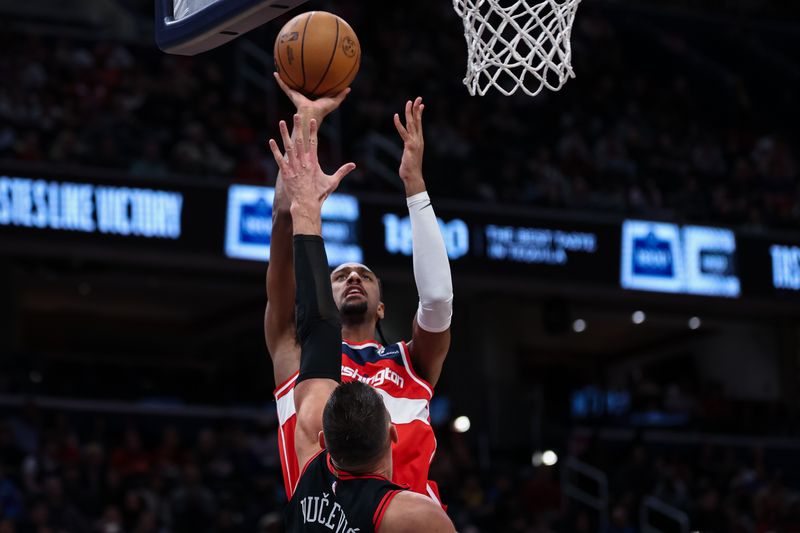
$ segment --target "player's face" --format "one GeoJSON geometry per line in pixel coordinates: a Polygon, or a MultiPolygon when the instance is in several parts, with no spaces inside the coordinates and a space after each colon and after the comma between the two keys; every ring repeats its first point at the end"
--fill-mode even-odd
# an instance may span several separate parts
{"type": "Polygon", "coordinates": [[[377,313],[380,305],[380,290],[377,277],[370,270],[358,265],[346,265],[333,272],[331,278],[334,297],[337,307],[342,315],[356,316],[377,313]]]}

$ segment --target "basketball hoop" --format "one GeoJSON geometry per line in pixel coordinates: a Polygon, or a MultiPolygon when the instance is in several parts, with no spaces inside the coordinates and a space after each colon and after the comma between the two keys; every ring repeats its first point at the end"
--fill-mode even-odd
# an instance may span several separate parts
{"type": "Polygon", "coordinates": [[[508,97],[519,89],[531,96],[537,96],[545,87],[556,92],[571,78],[575,76],[571,64],[571,52],[570,37],[576,11],[580,0],[453,0],[455,10],[462,17],[468,50],[467,74],[463,81],[471,95],[484,95],[492,86],[508,97]]]}

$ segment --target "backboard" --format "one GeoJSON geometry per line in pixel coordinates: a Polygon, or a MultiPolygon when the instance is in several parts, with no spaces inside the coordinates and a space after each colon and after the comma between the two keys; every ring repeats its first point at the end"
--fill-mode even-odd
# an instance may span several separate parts
{"type": "Polygon", "coordinates": [[[269,21],[306,2],[306,0],[155,0],[155,26],[156,42],[160,49],[168,53],[182,55],[194,55],[217,47],[269,21]]]}

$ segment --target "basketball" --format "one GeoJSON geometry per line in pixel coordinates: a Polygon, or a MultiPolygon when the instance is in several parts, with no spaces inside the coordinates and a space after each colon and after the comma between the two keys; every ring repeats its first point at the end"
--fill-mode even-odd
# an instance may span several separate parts
{"type": "Polygon", "coordinates": [[[311,11],[297,16],[286,23],[277,36],[274,48],[276,68],[282,80],[290,87],[312,98],[338,93],[350,85],[359,70],[361,52],[358,38],[350,25],[341,18],[331,13],[322,11],[311,11]]]}

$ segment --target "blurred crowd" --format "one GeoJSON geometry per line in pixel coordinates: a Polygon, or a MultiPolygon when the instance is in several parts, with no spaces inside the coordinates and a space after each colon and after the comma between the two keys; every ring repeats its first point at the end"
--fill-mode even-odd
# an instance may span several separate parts
{"type": "MultiPolygon", "coordinates": [[[[798,490],[797,465],[794,450],[770,450],[741,443],[737,446],[708,444],[688,446],[660,444],[577,442],[571,443],[581,459],[603,470],[608,476],[609,497],[608,522],[596,528],[596,515],[583,508],[570,512],[567,527],[552,529],[571,533],[595,531],[619,533],[633,533],[639,531],[640,507],[646,497],[652,496],[688,516],[690,531],[739,533],[780,531],[788,533],[800,531],[800,494],[798,490]]],[[[675,522],[656,511],[650,510],[650,523],[662,531],[679,531],[675,522]]]]}
{"type": "Polygon", "coordinates": [[[5,420],[0,428],[0,448],[2,452],[2,469],[0,473],[0,531],[25,533],[94,532],[100,533],[191,532],[282,532],[281,513],[284,499],[274,428],[262,427],[249,428],[233,423],[217,427],[183,427],[150,421],[148,427],[140,428],[131,424],[115,425],[116,419],[89,415],[68,417],[62,413],[41,413],[31,405],[22,414],[5,420]]]}
{"type": "MultiPolygon", "coordinates": [[[[794,39],[763,41],[758,31],[710,24],[697,31],[692,20],[665,20],[600,8],[582,7],[572,36],[576,77],[557,95],[469,97],[461,82],[467,57],[460,21],[449,4],[417,2],[412,10],[401,4],[371,4],[342,0],[329,7],[356,27],[364,53],[361,70],[341,114],[342,158],[369,162],[376,133],[400,146],[390,119],[406,100],[420,93],[426,100],[426,170],[429,186],[439,196],[575,210],[635,214],[748,226],[796,226],[800,218],[800,190],[796,107],[791,104],[800,84],[786,62],[797,70],[797,60],[782,48],[794,39]],[[757,53],[778,57],[783,63],[762,61],[757,53]],[[776,82],[765,91],[764,77],[776,82]]],[[[1,36],[0,80],[0,158],[102,167],[147,177],[181,174],[270,183],[276,171],[263,142],[277,130],[266,118],[287,117],[291,110],[282,94],[270,100],[244,83],[236,69],[235,44],[192,58],[165,55],[152,46],[6,33],[1,36]]],[[[378,177],[365,163],[344,186],[354,190],[397,190],[397,183],[378,177]]],[[[246,37],[268,51],[279,21],[246,37]]]]}
{"type": "MultiPolygon", "coordinates": [[[[285,502],[274,426],[245,422],[148,418],[41,411],[32,405],[0,422],[0,533],[126,533],[283,532],[281,511],[285,502]]],[[[512,454],[495,456],[493,464],[478,464],[473,437],[440,427],[437,431],[439,446],[430,475],[439,482],[450,515],[462,533],[548,533],[633,533],[639,531],[638,510],[644,496],[651,495],[689,515],[693,530],[725,533],[781,531],[787,533],[800,531],[800,492],[788,488],[799,481],[791,450],[768,451],[747,445],[690,447],[620,443],[573,437],[562,450],[606,471],[609,484],[609,504],[606,516],[567,497],[559,471],[563,465],[533,467],[529,459],[515,462],[512,454]]],[[[599,494],[597,487],[576,482],[587,494],[599,494]]]]}
{"type": "Polygon", "coordinates": [[[627,396],[615,414],[610,408],[599,418],[608,424],[632,427],[671,427],[706,432],[740,435],[782,437],[800,437],[800,414],[786,403],[767,398],[758,399],[737,397],[720,382],[707,377],[694,370],[687,358],[676,357],[656,368],[638,369],[630,374],[623,390],[627,396]]]}

